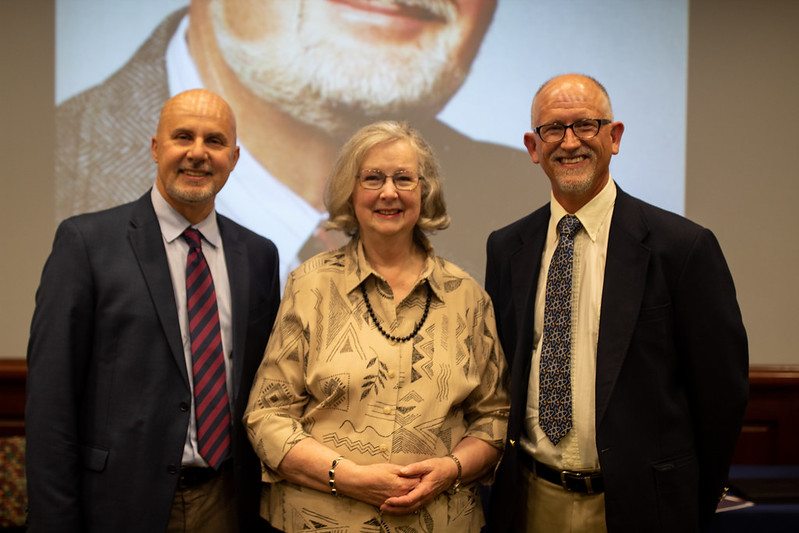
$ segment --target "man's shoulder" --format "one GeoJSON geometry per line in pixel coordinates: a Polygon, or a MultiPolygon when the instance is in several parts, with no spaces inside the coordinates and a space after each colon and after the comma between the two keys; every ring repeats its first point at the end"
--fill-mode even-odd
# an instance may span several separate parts
{"type": "Polygon", "coordinates": [[[103,82],[72,97],[57,107],[57,119],[77,118],[78,114],[91,110],[95,111],[104,110],[123,112],[131,116],[138,114],[138,109],[130,109],[131,102],[135,100],[141,101],[138,106],[153,104],[159,110],[168,92],[165,55],[168,44],[187,10],[184,8],[171,14],[163,20],[140,46],[129,60],[103,82]]]}
{"type": "Polygon", "coordinates": [[[55,233],[55,242],[61,242],[69,248],[79,247],[95,251],[117,249],[129,242],[128,237],[131,231],[137,228],[147,228],[149,224],[157,224],[157,219],[148,194],[138,200],[97,211],[78,214],[66,218],[59,223],[55,233]]]}
{"type": "Polygon", "coordinates": [[[216,213],[217,219],[223,238],[227,236],[231,236],[244,243],[249,247],[271,253],[277,253],[276,245],[269,239],[245,227],[222,214],[216,213]]]}
{"type": "Polygon", "coordinates": [[[532,165],[529,155],[520,143],[520,148],[515,148],[492,142],[474,139],[454,129],[441,121],[437,120],[425,125],[422,134],[431,145],[442,166],[443,176],[450,176],[454,179],[462,179],[464,174],[488,181],[502,180],[502,176],[508,176],[509,180],[525,182],[521,175],[529,174],[532,165]]]}
{"type": "Polygon", "coordinates": [[[614,209],[614,222],[629,226],[633,224],[635,219],[640,217],[651,235],[674,234],[681,235],[690,234],[694,235],[709,230],[684,216],[651,204],[639,198],[633,196],[618,188],[616,203],[614,209]]]}
{"type": "Polygon", "coordinates": [[[150,186],[153,178],[149,140],[156,128],[161,107],[169,96],[165,57],[167,46],[185,12],[180,10],[167,17],[153,32],[126,63],[103,82],[70,98],[56,107],[56,151],[55,156],[56,214],[61,217],[100,207],[107,207],[136,198],[150,186]],[[125,170],[125,180],[117,179],[112,173],[125,170]]]}
{"type": "Polygon", "coordinates": [[[60,225],[71,225],[82,228],[88,228],[97,226],[104,227],[129,226],[135,212],[143,207],[142,203],[152,205],[148,198],[142,197],[134,201],[99,210],[73,215],[61,221],[60,225]]]}
{"type": "Polygon", "coordinates": [[[423,133],[425,139],[433,145],[437,155],[441,157],[453,152],[459,155],[464,147],[471,148],[478,151],[478,156],[492,153],[497,155],[520,156],[527,164],[529,160],[527,152],[521,149],[522,145],[518,149],[492,142],[474,139],[462,133],[440,120],[425,125],[423,133]]]}
{"type": "Polygon", "coordinates": [[[516,220],[505,226],[493,231],[488,238],[493,241],[501,241],[513,238],[518,235],[528,235],[538,230],[542,227],[546,231],[546,223],[548,222],[550,211],[549,204],[545,204],[534,211],[516,220]]]}

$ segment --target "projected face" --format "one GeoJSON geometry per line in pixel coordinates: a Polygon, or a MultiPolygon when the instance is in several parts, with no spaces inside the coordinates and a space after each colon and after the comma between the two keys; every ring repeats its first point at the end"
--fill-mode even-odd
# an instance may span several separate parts
{"type": "Polygon", "coordinates": [[[258,97],[270,102],[297,119],[332,132],[375,118],[427,118],[439,111],[463,83],[496,8],[496,0],[236,0],[211,0],[210,12],[214,32],[223,58],[242,84],[258,97]]]}

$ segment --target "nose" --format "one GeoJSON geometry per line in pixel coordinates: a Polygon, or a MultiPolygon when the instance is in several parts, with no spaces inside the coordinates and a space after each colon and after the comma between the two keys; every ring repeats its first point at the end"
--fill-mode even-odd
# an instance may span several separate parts
{"type": "Polygon", "coordinates": [[[392,176],[387,176],[385,181],[383,185],[380,190],[380,194],[381,198],[393,198],[398,196],[398,192],[396,188],[392,176]]]}
{"type": "Polygon", "coordinates": [[[566,129],[564,137],[561,142],[561,146],[565,149],[573,149],[578,147],[581,145],[581,141],[575,134],[571,126],[566,129]]]}
{"type": "Polygon", "coordinates": [[[194,161],[202,161],[206,159],[207,155],[204,144],[203,139],[197,138],[192,143],[187,152],[187,159],[194,161]]]}

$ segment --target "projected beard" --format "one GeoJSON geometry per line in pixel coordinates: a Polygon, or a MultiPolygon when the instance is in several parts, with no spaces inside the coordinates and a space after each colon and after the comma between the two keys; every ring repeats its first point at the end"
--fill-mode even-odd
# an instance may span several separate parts
{"type": "Polygon", "coordinates": [[[378,3],[397,5],[424,12],[439,22],[433,40],[427,36],[423,46],[414,40],[387,42],[369,41],[370,35],[380,37],[378,28],[359,36],[337,33],[307,15],[313,7],[303,1],[298,7],[295,25],[289,39],[267,34],[254,39],[242,39],[230,27],[225,17],[223,0],[215,0],[211,6],[211,18],[216,38],[223,58],[242,84],[253,93],[301,122],[318,127],[333,135],[349,133],[352,128],[379,118],[428,119],[442,109],[462,84],[468,72],[473,57],[459,57],[460,48],[470,36],[455,23],[458,13],[451,0],[390,0],[378,3]]]}

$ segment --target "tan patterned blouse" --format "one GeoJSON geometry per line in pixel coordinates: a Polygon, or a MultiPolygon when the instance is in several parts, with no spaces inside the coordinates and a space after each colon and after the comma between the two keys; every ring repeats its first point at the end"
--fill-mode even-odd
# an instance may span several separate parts
{"type": "Polygon", "coordinates": [[[506,431],[509,401],[504,382],[505,362],[497,337],[493,308],[487,294],[468,274],[430,251],[420,278],[408,296],[396,307],[390,287],[370,266],[357,239],[345,247],[311,258],[290,275],[274,328],[252,390],[244,420],[253,445],[262,462],[264,481],[268,483],[262,496],[262,513],[274,526],[285,531],[386,532],[478,532],[483,522],[479,494],[474,483],[451,495],[445,491],[418,513],[402,517],[382,515],[377,508],[359,501],[303,487],[282,480],[275,470],[287,452],[300,440],[311,437],[359,464],[389,463],[404,465],[433,457],[446,456],[466,435],[479,438],[501,449],[506,431]],[[401,337],[409,334],[422,317],[429,290],[432,296],[428,317],[412,341],[392,342],[380,333],[370,317],[360,287],[362,283],[381,326],[401,337]]]}

